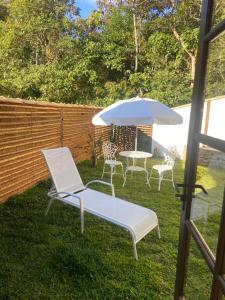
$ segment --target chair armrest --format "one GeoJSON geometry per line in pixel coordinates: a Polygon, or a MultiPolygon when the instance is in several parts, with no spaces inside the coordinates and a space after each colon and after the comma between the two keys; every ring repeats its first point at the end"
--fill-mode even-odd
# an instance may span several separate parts
{"type": "Polygon", "coordinates": [[[115,197],[114,185],[110,183],[100,180],[93,180],[89,182],[85,185],[86,189],[90,184],[95,183],[100,183],[107,186],[110,186],[112,191],[112,196],[115,197]]]}

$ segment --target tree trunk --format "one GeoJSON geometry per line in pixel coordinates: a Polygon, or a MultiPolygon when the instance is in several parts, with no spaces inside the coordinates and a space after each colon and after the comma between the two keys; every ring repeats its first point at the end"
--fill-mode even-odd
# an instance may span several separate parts
{"type": "Polygon", "coordinates": [[[134,71],[137,72],[138,70],[138,55],[139,51],[138,40],[137,25],[137,20],[136,15],[133,11],[133,21],[134,31],[134,35],[135,51],[135,66],[134,71]]]}
{"type": "Polygon", "coordinates": [[[191,86],[193,86],[195,77],[196,62],[196,58],[193,54],[191,57],[191,86]]]}
{"type": "Polygon", "coordinates": [[[36,47],[35,54],[35,64],[37,68],[38,65],[38,50],[36,47]]]}
{"type": "Polygon", "coordinates": [[[189,57],[191,61],[190,65],[191,81],[191,86],[193,86],[195,75],[196,56],[186,48],[185,44],[181,37],[177,31],[176,28],[172,28],[172,31],[176,39],[180,42],[181,46],[187,54],[189,57]]]}

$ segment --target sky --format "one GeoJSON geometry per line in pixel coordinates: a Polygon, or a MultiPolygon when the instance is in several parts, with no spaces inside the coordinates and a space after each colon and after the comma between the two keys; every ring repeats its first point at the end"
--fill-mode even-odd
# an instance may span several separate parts
{"type": "Polygon", "coordinates": [[[82,18],[86,18],[90,13],[92,10],[96,9],[97,5],[96,4],[96,0],[77,0],[76,3],[77,5],[80,9],[80,14],[82,18]]]}

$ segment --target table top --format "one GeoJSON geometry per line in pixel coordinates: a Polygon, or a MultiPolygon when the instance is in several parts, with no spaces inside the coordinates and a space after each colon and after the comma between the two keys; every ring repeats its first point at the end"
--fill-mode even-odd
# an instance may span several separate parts
{"type": "Polygon", "coordinates": [[[148,158],[152,157],[152,154],[147,152],[139,151],[123,151],[118,154],[121,156],[122,156],[130,158],[148,158]]]}

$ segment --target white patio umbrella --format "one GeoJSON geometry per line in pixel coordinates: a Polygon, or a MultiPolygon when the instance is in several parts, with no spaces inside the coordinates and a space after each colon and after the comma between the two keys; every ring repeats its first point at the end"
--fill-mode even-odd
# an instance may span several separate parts
{"type": "MultiPolygon", "coordinates": [[[[111,105],[107,107],[95,115],[92,119],[92,123],[95,125],[107,125],[128,126],[151,125],[154,123],[161,125],[170,125],[181,124],[183,121],[182,117],[172,109],[160,102],[156,100],[145,98],[141,98],[137,97],[126,100],[122,100],[118,101],[111,105]]],[[[135,150],[137,150],[137,127],[136,129],[135,150]]]]}

